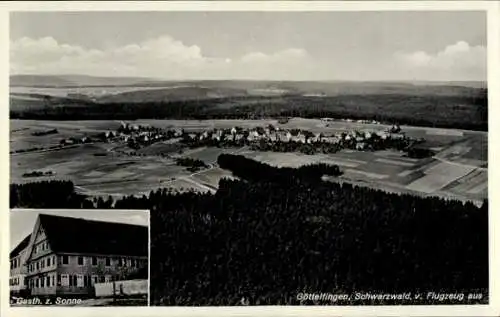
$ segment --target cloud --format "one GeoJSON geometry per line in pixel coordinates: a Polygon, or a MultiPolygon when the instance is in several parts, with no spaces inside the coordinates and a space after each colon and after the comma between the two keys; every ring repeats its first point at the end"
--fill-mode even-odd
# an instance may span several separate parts
{"type": "Polygon", "coordinates": [[[135,76],[156,77],[170,79],[234,78],[271,78],[277,75],[283,78],[282,75],[295,77],[302,73],[296,68],[294,72],[290,72],[290,66],[308,62],[309,57],[305,49],[291,48],[267,54],[260,52],[251,52],[238,58],[232,59],[228,57],[209,57],[204,55],[200,47],[195,45],[187,45],[165,34],[165,36],[104,50],[90,49],[75,45],[60,43],[55,39],[50,37],[36,39],[26,38],[21,38],[10,43],[11,73],[16,74],[26,73],[35,74],[71,74],[75,73],[102,76],[135,76]]]}
{"type": "Polygon", "coordinates": [[[367,53],[365,58],[345,56],[341,59],[328,58],[318,59],[302,48],[292,47],[272,52],[254,51],[238,56],[207,56],[199,45],[189,45],[167,35],[111,48],[101,49],[88,48],[77,45],[62,43],[51,37],[34,39],[25,37],[10,42],[10,69],[12,74],[82,74],[100,76],[138,76],[177,80],[190,79],[228,79],[311,80],[347,79],[356,80],[464,80],[486,80],[486,48],[482,46],[472,46],[463,41],[447,46],[436,52],[419,51],[409,52],[399,52],[383,56],[374,64],[367,53]]]}
{"type": "Polygon", "coordinates": [[[456,43],[448,46],[434,54],[423,51],[418,51],[409,53],[403,52],[397,52],[395,55],[396,65],[409,73],[416,79],[454,80],[460,79],[465,80],[486,80],[487,58],[486,48],[483,46],[471,46],[466,42],[460,41],[456,43]]]}

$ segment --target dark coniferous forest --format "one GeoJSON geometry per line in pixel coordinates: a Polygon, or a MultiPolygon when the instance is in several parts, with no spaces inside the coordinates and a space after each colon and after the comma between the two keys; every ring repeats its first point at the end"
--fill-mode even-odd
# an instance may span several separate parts
{"type": "MultiPolygon", "coordinates": [[[[94,208],[151,209],[151,305],[240,305],[242,297],[251,305],[301,304],[296,297],[299,292],[320,293],[339,293],[368,292],[377,293],[424,292],[424,300],[395,304],[422,304],[437,303],[425,299],[426,292],[451,293],[466,291],[488,293],[488,205],[486,200],[481,207],[458,201],[393,194],[367,188],[321,181],[322,174],[339,175],[341,171],[335,166],[310,166],[299,169],[279,169],[238,156],[221,155],[217,161],[220,166],[232,171],[240,180],[221,180],[216,194],[189,193],[177,194],[161,189],[140,198],[130,196],[116,201],[89,198],[75,193],[73,183],[60,181],[11,185],[10,207],[41,208],[94,208]]],[[[350,301],[336,304],[392,304],[382,301],[357,303],[350,301]]],[[[487,295],[480,302],[487,302],[487,295]]],[[[315,304],[307,301],[302,304],[315,304]]]]}
{"type": "Polygon", "coordinates": [[[133,120],[137,118],[150,119],[194,119],[198,120],[221,119],[258,119],[287,117],[320,118],[328,117],[337,119],[374,120],[388,124],[398,123],[416,126],[451,128],[488,131],[487,106],[488,102],[486,90],[479,90],[471,96],[447,96],[386,94],[333,96],[320,99],[300,96],[264,97],[260,96],[166,101],[136,102],[127,101],[103,103],[76,99],[51,97],[43,107],[34,107],[21,104],[16,106],[16,99],[11,100],[10,119],[58,120],[133,120]]]}

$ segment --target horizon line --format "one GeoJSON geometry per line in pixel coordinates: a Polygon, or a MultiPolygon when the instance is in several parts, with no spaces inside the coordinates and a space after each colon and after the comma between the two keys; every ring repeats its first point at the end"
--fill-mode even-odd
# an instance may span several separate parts
{"type": "Polygon", "coordinates": [[[487,79],[481,80],[467,80],[463,79],[451,80],[436,80],[414,79],[374,79],[368,80],[346,79],[268,79],[230,78],[225,79],[219,78],[184,78],[172,79],[141,76],[104,76],[98,75],[76,74],[33,74],[26,73],[22,74],[9,74],[9,79],[16,76],[51,77],[59,77],[76,76],[92,78],[111,79],[134,79],[152,81],[174,82],[185,81],[193,82],[194,81],[249,81],[256,82],[260,81],[279,82],[414,82],[443,83],[464,82],[487,83],[487,79]]]}

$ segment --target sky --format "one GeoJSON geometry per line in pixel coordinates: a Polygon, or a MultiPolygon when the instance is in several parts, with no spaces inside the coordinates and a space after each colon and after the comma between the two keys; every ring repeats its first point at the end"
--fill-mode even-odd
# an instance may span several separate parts
{"type": "Polygon", "coordinates": [[[486,12],[450,11],[446,12],[428,11],[324,12],[15,12],[10,14],[10,74],[77,74],[103,76],[147,77],[172,80],[207,79],[302,80],[408,80],[463,81],[486,80],[486,12]]]}
{"type": "Polygon", "coordinates": [[[149,212],[138,210],[68,210],[62,209],[48,210],[50,209],[25,210],[19,209],[10,213],[10,246],[12,250],[28,235],[32,232],[38,216],[40,214],[46,214],[82,218],[90,220],[96,220],[149,226],[149,212]]]}

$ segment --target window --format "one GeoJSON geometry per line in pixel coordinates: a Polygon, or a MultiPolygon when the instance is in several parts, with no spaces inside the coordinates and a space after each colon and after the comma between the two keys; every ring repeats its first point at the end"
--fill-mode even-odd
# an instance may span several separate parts
{"type": "Polygon", "coordinates": [[[93,283],[92,285],[96,283],[98,283],[98,276],[96,275],[92,275],[92,279],[93,283]]]}
{"type": "Polygon", "coordinates": [[[51,279],[50,281],[50,276],[46,276],[46,281],[47,287],[50,287],[50,283],[51,279]]]}
{"type": "Polygon", "coordinates": [[[106,283],[111,282],[111,275],[105,275],[105,281],[106,283]]]}
{"type": "Polygon", "coordinates": [[[45,282],[44,284],[45,280],[42,276],[40,279],[40,287],[43,288],[45,287],[45,282]]]}
{"type": "Polygon", "coordinates": [[[55,275],[52,275],[52,286],[55,286],[55,275]]]}
{"type": "Polygon", "coordinates": [[[111,267],[111,260],[108,256],[105,260],[105,265],[109,267],[110,265],[111,267]]]}
{"type": "Polygon", "coordinates": [[[83,283],[84,287],[88,287],[88,276],[84,275],[86,276],[83,276],[83,283]]]}
{"type": "Polygon", "coordinates": [[[69,275],[67,274],[62,274],[61,277],[61,285],[64,286],[69,286],[69,275]]]}
{"type": "Polygon", "coordinates": [[[57,286],[61,286],[61,276],[59,273],[57,276],[57,286]]]}
{"type": "Polygon", "coordinates": [[[67,255],[63,255],[62,258],[62,263],[65,264],[69,264],[69,257],[67,255]]]}
{"type": "Polygon", "coordinates": [[[42,269],[45,268],[45,262],[42,258],[41,263],[41,267],[42,269]]]}
{"type": "Polygon", "coordinates": [[[47,267],[50,267],[51,265],[51,258],[50,257],[46,259],[47,263],[47,267]]]}
{"type": "Polygon", "coordinates": [[[85,286],[84,285],[83,275],[77,275],[76,278],[76,286],[81,287],[85,286]]]}
{"type": "Polygon", "coordinates": [[[38,288],[39,286],[39,279],[37,278],[35,278],[35,287],[38,288]]]}
{"type": "Polygon", "coordinates": [[[103,275],[99,276],[99,281],[100,283],[104,283],[105,281],[105,277],[106,276],[103,275]]]}
{"type": "Polygon", "coordinates": [[[73,280],[73,286],[77,286],[77,276],[75,275],[72,276],[73,280]]]}
{"type": "Polygon", "coordinates": [[[97,257],[95,257],[93,256],[91,260],[91,264],[94,266],[98,265],[97,264],[97,257]]]}
{"type": "Polygon", "coordinates": [[[78,256],[78,261],[77,259],[78,265],[83,265],[83,257],[82,256],[78,256]]]}
{"type": "Polygon", "coordinates": [[[118,260],[118,266],[121,266],[119,267],[123,266],[123,260],[124,259],[120,258],[118,260]]]}
{"type": "Polygon", "coordinates": [[[36,270],[39,270],[40,268],[40,263],[38,262],[36,262],[36,270]]]}

